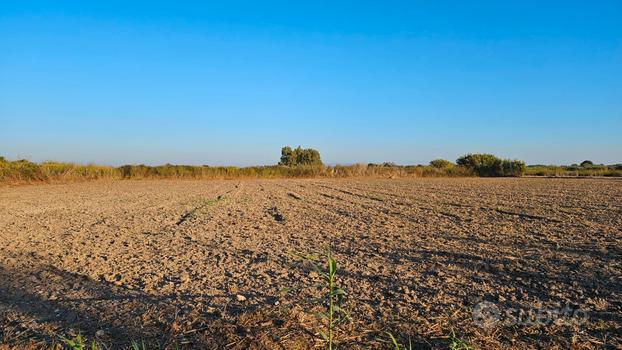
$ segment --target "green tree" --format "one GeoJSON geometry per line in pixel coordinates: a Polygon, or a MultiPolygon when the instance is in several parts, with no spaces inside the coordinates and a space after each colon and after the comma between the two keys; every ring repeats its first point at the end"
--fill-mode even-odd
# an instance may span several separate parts
{"type": "Polygon", "coordinates": [[[580,163],[580,166],[584,168],[593,166],[594,165],[592,161],[588,160],[584,160],[584,161],[580,163]]]}
{"type": "Polygon", "coordinates": [[[279,165],[293,165],[293,152],[291,148],[292,147],[286,146],[281,149],[281,156],[280,160],[279,165]]]}
{"type": "Polygon", "coordinates": [[[293,150],[288,146],[284,146],[281,151],[281,157],[279,165],[291,166],[314,165],[322,165],[322,163],[319,151],[310,148],[304,149],[299,146],[293,150]]]}

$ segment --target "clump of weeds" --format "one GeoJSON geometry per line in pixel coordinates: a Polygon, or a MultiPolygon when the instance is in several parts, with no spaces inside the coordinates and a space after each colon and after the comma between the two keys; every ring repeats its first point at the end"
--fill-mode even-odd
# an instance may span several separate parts
{"type": "Polygon", "coordinates": [[[89,347],[86,342],[82,337],[80,333],[74,338],[70,339],[68,338],[64,338],[63,341],[71,350],[96,350],[99,348],[98,347],[95,341],[92,341],[89,347]]]}
{"type": "Polygon", "coordinates": [[[131,343],[131,349],[134,350],[147,350],[144,340],[142,340],[139,342],[135,340],[132,340],[131,343]]]}
{"type": "Polygon", "coordinates": [[[393,350],[411,350],[413,349],[411,341],[409,337],[409,343],[408,347],[405,346],[399,343],[398,342],[396,338],[394,337],[392,333],[388,332],[386,332],[391,342],[391,343],[393,350]]]}
{"type": "Polygon", "coordinates": [[[326,344],[327,349],[331,350],[336,349],[335,344],[335,334],[339,325],[351,321],[350,317],[343,307],[346,294],[344,290],[338,286],[336,276],[338,269],[336,261],[333,257],[332,250],[329,246],[323,256],[317,257],[291,253],[295,257],[300,260],[307,262],[315,272],[323,278],[324,282],[323,286],[324,292],[321,299],[326,311],[314,314],[325,323],[325,329],[319,331],[320,336],[322,337],[326,344]]]}
{"type": "Polygon", "coordinates": [[[450,339],[449,350],[473,350],[475,349],[462,339],[457,337],[454,331],[452,330],[450,339]]]}

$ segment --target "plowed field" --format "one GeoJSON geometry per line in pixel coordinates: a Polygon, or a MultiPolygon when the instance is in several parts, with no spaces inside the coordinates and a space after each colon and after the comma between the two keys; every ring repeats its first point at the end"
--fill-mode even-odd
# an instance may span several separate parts
{"type": "Polygon", "coordinates": [[[353,321],[338,327],[335,340],[341,349],[390,348],[386,331],[417,348],[447,348],[454,337],[478,348],[616,348],[622,341],[622,181],[558,179],[465,179],[398,179],[198,181],[173,180],[93,182],[0,188],[0,342],[18,347],[30,343],[40,347],[79,334],[112,348],[127,347],[131,340],[141,340],[155,348],[233,348],[300,349],[324,347],[318,332],[324,325],[313,313],[322,310],[322,277],[291,253],[320,254],[330,245],[338,264],[337,282],[347,293],[345,307],[353,321]],[[488,324],[478,318],[483,304],[493,316],[488,324]]]}

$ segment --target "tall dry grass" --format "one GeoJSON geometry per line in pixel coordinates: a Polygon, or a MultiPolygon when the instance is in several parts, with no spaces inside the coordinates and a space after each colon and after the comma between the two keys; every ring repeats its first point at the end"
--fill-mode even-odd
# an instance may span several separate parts
{"type": "MultiPolygon", "coordinates": [[[[451,163],[444,166],[400,166],[388,163],[382,165],[372,164],[362,164],[327,166],[321,165],[293,166],[276,165],[243,167],[171,165],[167,164],[158,166],[136,165],[126,165],[118,167],[55,162],[35,163],[25,160],[8,161],[0,156],[0,183],[61,182],[65,182],[104,179],[158,179],[162,178],[181,179],[221,179],[256,178],[311,178],[315,177],[338,178],[363,177],[460,177],[481,175],[477,170],[451,163]]],[[[571,167],[565,166],[529,166],[525,168],[525,175],[546,176],[605,176],[622,177],[622,166],[615,165],[611,166],[571,167]]]]}
{"type": "Polygon", "coordinates": [[[171,165],[167,164],[158,166],[136,165],[126,165],[118,167],[95,165],[83,165],[70,163],[52,162],[35,163],[25,160],[8,161],[0,157],[0,183],[48,182],[63,182],[104,179],[153,179],[166,178],[189,179],[225,179],[248,178],[305,178],[322,177],[335,178],[358,177],[433,177],[456,176],[474,176],[473,171],[460,167],[453,167],[441,169],[430,166],[409,166],[361,164],[328,166],[320,165],[294,166],[293,167],[280,165],[243,167],[171,165]]]}

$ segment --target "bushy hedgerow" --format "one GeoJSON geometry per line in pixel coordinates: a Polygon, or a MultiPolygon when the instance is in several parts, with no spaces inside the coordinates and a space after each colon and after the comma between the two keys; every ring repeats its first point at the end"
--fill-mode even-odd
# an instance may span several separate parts
{"type": "Polygon", "coordinates": [[[436,159],[429,162],[430,166],[435,167],[433,168],[444,169],[449,168],[455,165],[451,162],[447,160],[443,159],[436,159]]]}
{"type": "Polygon", "coordinates": [[[460,166],[473,170],[480,176],[488,177],[501,176],[509,176],[518,177],[524,174],[526,165],[525,162],[518,160],[513,160],[501,159],[491,154],[468,154],[457,159],[456,163],[460,166]]]}

